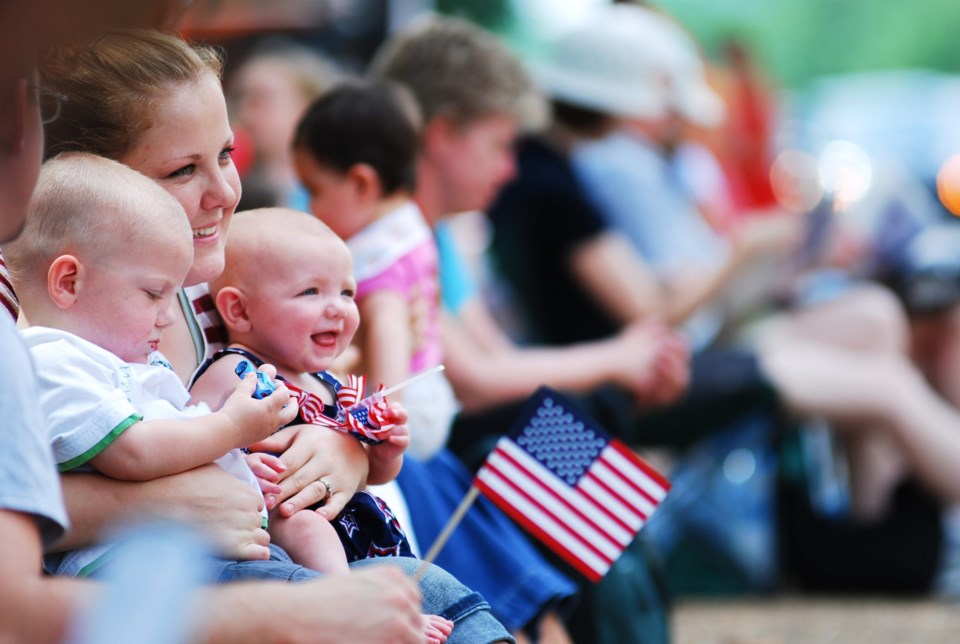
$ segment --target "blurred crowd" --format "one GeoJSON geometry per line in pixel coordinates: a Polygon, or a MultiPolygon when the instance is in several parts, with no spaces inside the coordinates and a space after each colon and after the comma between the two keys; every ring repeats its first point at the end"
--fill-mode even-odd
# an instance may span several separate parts
{"type": "MultiPolygon", "coordinates": [[[[924,378],[931,396],[956,404],[957,227],[920,176],[880,155],[866,161],[874,173],[869,187],[851,197],[865,170],[850,153],[833,160],[827,141],[811,143],[789,129],[787,97],[768,78],[748,43],[731,38],[711,61],[685,27],[661,10],[620,2],[582,24],[566,30],[522,62],[550,105],[548,121],[526,126],[517,144],[516,168],[505,172],[495,200],[438,224],[438,237],[456,248],[475,289],[514,341],[525,346],[570,346],[613,336],[637,320],[656,320],[680,332],[690,352],[690,382],[680,400],[665,406],[619,392],[590,397],[591,411],[643,453],[664,464],[676,485],[670,501],[643,533],[665,585],[675,593],[762,592],[794,588],[824,591],[907,592],[932,589],[948,556],[950,491],[935,472],[926,472],[901,432],[924,431],[878,402],[883,393],[909,396],[903,373],[924,378]],[[892,552],[928,552],[891,572],[892,552]]],[[[227,86],[237,130],[250,133],[255,160],[248,179],[258,187],[275,154],[269,145],[289,138],[280,127],[268,141],[255,133],[295,121],[291,114],[310,98],[290,50],[285,73],[272,73],[275,116],[255,115],[256,73],[279,59],[257,52],[240,65],[227,86]]],[[[463,406],[449,443],[466,462],[476,468],[515,409],[507,405],[463,406]]],[[[290,203],[289,164],[274,173],[277,203],[290,203]]]]}
{"type": "MultiPolygon", "coordinates": [[[[593,585],[489,505],[480,505],[435,563],[488,600],[483,609],[503,625],[489,641],[572,642],[668,642],[671,602],[684,596],[820,592],[960,597],[960,227],[949,213],[960,180],[947,164],[935,185],[901,161],[837,138],[817,140],[787,121],[792,107],[748,42],[731,38],[713,58],[676,18],[643,2],[606,3],[532,52],[517,55],[497,36],[459,18],[422,15],[389,36],[363,71],[293,37],[264,35],[223,67],[222,86],[232,143],[219,163],[237,171],[198,197],[199,209],[218,198],[227,220],[236,209],[265,217],[278,208],[310,213],[327,224],[352,253],[360,331],[329,371],[367,373],[373,382],[399,382],[427,367],[446,366],[441,382],[396,397],[409,411],[410,439],[401,473],[370,488],[387,501],[417,551],[435,540],[496,440],[510,429],[526,398],[543,383],[570,394],[603,426],[656,466],[672,483],[671,493],[603,580],[593,585]]],[[[185,322],[207,332],[196,357],[185,330],[180,356],[159,345],[182,377],[236,338],[242,323],[221,307],[218,274],[184,287],[185,322]]],[[[99,80],[74,77],[42,56],[39,80],[65,96],[62,118],[47,125],[47,156],[69,149],[91,131],[92,118],[78,107],[99,80]]],[[[128,150],[85,149],[135,167],[153,150],[130,130],[128,150]]],[[[81,527],[96,519],[73,516],[82,489],[72,474],[66,507],[81,527]]],[[[16,281],[0,280],[0,300],[17,316],[16,281]]],[[[148,22],[174,32],[180,15],[170,11],[148,22]]],[[[457,621],[456,633],[481,633],[457,621]]],[[[167,188],[183,202],[186,189],[167,188]]]]}

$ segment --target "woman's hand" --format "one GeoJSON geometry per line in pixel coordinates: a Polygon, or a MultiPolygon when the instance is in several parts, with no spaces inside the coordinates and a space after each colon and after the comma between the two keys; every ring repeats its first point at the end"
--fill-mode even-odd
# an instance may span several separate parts
{"type": "Polygon", "coordinates": [[[250,446],[251,450],[278,453],[285,468],[279,483],[281,487],[279,513],[286,518],[298,511],[325,500],[325,506],[317,511],[328,518],[335,517],[355,493],[365,486],[369,467],[368,456],[361,443],[347,434],[326,428],[310,425],[296,425],[283,429],[265,440],[250,446]],[[332,493],[328,498],[324,481],[330,486],[332,493]]]}
{"type": "Polygon", "coordinates": [[[209,534],[224,557],[240,560],[269,559],[269,535],[262,527],[260,512],[263,506],[263,496],[242,481],[213,463],[172,477],[165,477],[168,486],[166,499],[171,503],[170,509],[180,515],[183,520],[200,527],[209,534]]]}

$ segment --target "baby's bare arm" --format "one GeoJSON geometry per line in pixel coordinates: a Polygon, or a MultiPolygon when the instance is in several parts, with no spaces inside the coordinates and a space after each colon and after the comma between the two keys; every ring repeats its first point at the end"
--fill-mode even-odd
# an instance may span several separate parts
{"type": "Polygon", "coordinates": [[[280,384],[274,393],[262,399],[252,398],[257,378],[251,374],[238,384],[221,409],[211,414],[191,418],[159,419],[138,422],[125,430],[105,449],[90,462],[100,472],[113,478],[132,481],[142,481],[185,471],[213,461],[232,449],[246,446],[270,435],[280,426],[291,420],[296,411],[296,405],[290,398],[288,390],[280,384]]]}

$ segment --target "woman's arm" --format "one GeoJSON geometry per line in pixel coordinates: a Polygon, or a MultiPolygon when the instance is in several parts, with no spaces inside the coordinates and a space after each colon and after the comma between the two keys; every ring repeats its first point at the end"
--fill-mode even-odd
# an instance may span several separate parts
{"type": "MultiPolygon", "coordinates": [[[[334,492],[320,512],[331,517],[339,513],[354,494],[365,486],[369,465],[366,452],[357,440],[343,433],[312,425],[294,425],[280,430],[261,441],[248,445],[251,450],[278,454],[285,469],[280,475],[280,502],[279,511],[284,516],[289,516],[326,498],[326,486],[321,483],[320,478],[330,484],[334,492]]],[[[212,405],[223,399],[224,391],[234,386],[236,364],[243,358],[227,355],[213,363],[191,387],[191,396],[212,405]]]]}
{"type": "Polygon", "coordinates": [[[146,518],[168,519],[197,526],[205,532],[224,556],[240,560],[265,559],[269,557],[267,533],[261,529],[260,509],[263,503],[261,495],[242,481],[215,465],[210,464],[176,475],[136,483],[116,480],[97,474],[66,474],[61,476],[64,498],[71,524],[70,532],[56,546],[56,550],[71,550],[87,546],[100,540],[103,532],[114,526],[146,518]]]}

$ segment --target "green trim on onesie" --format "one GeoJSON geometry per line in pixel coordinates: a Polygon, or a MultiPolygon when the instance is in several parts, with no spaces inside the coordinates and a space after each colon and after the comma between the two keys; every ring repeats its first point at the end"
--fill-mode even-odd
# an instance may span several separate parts
{"type": "Polygon", "coordinates": [[[115,558],[115,548],[111,548],[100,556],[87,564],[76,573],[75,577],[80,578],[87,577],[95,572],[115,558]]]}
{"type": "Polygon", "coordinates": [[[69,471],[78,467],[86,463],[98,455],[111,444],[113,443],[120,434],[131,426],[143,419],[142,415],[138,414],[132,414],[118,425],[88,451],[65,462],[58,464],[58,471],[63,472],[69,471]]]}

